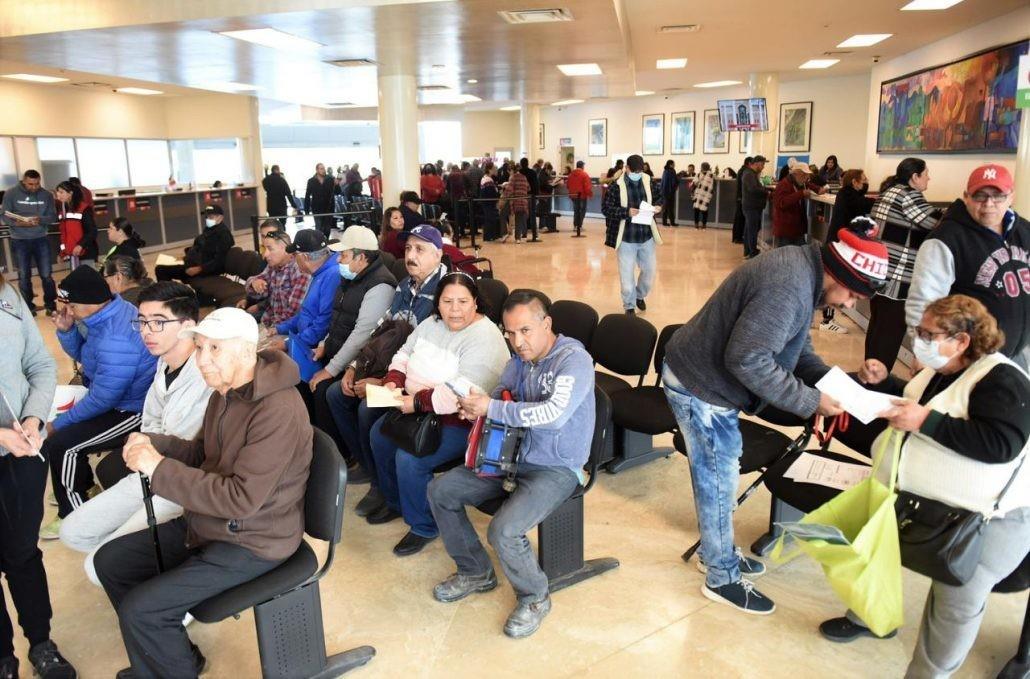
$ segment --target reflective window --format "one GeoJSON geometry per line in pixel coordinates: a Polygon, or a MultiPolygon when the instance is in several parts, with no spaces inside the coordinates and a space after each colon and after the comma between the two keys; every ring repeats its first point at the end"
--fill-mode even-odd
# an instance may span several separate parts
{"type": "Polygon", "coordinates": [[[418,123],[419,145],[419,159],[421,164],[434,162],[438,159],[454,159],[462,156],[462,124],[458,121],[422,121],[418,123]]]}
{"type": "Polygon", "coordinates": [[[52,187],[72,176],[78,176],[78,166],[76,160],[75,147],[72,138],[50,137],[41,137],[36,140],[37,151],[41,165],[37,169],[42,173],[44,185],[52,187]]]}
{"type": "Polygon", "coordinates": [[[222,181],[224,185],[229,186],[241,181],[242,173],[241,151],[238,139],[205,139],[193,140],[193,161],[194,181],[199,184],[210,184],[218,180],[222,181]]]}
{"type": "Polygon", "coordinates": [[[145,140],[129,139],[127,143],[129,169],[132,186],[164,186],[167,182],[171,172],[168,142],[164,140],[145,140]]]}
{"type": "Polygon", "coordinates": [[[18,180],[17,168],[15,163],[13,139],[10,137],[0,137],[0,189],[5,189],[14,185],[18,180]]]}
{"type": "Polygon", "coordinates": [[[79,167],[79,175],[84,185],[92,189],[128,187],[130,184],[124,139],[77,138],[76,144],[79,167]]]}

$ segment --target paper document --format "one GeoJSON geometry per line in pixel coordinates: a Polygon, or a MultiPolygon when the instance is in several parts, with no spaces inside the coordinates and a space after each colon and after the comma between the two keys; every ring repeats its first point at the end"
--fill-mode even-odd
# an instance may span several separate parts
{"type": "Polygon", "coordinates": [[[162,253],[157,256],[155,264],[157,266],[169,266],[182,265],[184,264],[183,260],[175,258],[166,254],[162,253]]]}
{"type": "Polygon", "coordinates": [[[804,451],[787,470],[783,476],[797,482],[814,484],[832,488],[844,490],[853,486],[866,479],[870,474],[871,468],[865,465],[841,462],[821,457],[804,451]]]}
{"type": "Polygon", "coordinates": [[[638,213],[632,217],[631,222],[635,224],[645,224],[649,225],[654,221],[655,209],[647,200],[641,202],[638,208],[638,213]]]}
{"type": "Polygon", "coordinates": [[[20,222],[29,222],[32,218],[16,214],[10,211],[5,211],[4,214],[7,218],[20,222]]]}
{"type": "Polygon", "coordinates": [[[837,400],[842,408],[865,424],[868,424],[883,412],[893,407],[891,395],[868,390],[852,379],[839,367],[835,366],[814,386],[820,391],[837,400]]]}
{"type": "Polygon", "coordinates": [[[850,542],[838,527],[819,524],[813,524],[797,522],[778,522],[774,525],[779,526],[785,534],[801,540],[823,540],[832,544],[848,545],[850,542]]]}
{"type": "Polygon", "coordinates": [[[372,408],[397,407],[402,404],[402,395],[400,390],[391,390],[380,385],[368,384],[366,387],[366,393],[367,407],[372,408]]]}
{"type": "Polygon", "coordinates": [[[30,446],[32,453],[42,461],[46,462],[46,460],[41,454],[40,450],[33,445],[31,440],[23,428],[17,414],[13,409],[10,402],[4,393],[0,391],[0,396],[4,404],[12,419],[12,428],[20,434],[30,446]]]}

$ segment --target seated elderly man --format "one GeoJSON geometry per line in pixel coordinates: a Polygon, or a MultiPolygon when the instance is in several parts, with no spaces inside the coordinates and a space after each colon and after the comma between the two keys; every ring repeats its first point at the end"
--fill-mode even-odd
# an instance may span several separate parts
{"type": "MultiPolygon", "coordinates": [[[[300,269],[294,256],[286,250],[292,243],[290,236],[279,228],[271,229],[264,223],[261,228],[261,254],[267,265],[262,272],[248,278],[245,284],[246,296],[237,306],[244,308],[258,319],[263,326],[270,327],[283,323],[298,313],[307,291],[311,276],[300,269]]],[[[278,228],[278,220],[266,220],[278,228]]]]}
{"type": "Polygon", "coordinates": [[[131,667],[118,673],[117,677],[196,677],[206,663],[198,648],[191,643],[181,622],[187,611],[204,600],[272,570],[297,550],[304,531],[303,501],[312,453],[312,430],[296,387],[299,380],[297,364],[278,351],[257,352],[258,332],[257,322],[243,310],[221,307],[196,326],[180,330],[180,335],[196,339],[196,363],[213,392],[206,409],[200,437],[190,441],[167,435],[133,435],[122,452],[128,468],[149,476],[154,493],[184,507],[185,515],[157,527],[165,571],[159,574],[152,540],[148,531],[135,532],[107,543],[97,552],[94,562],[98,577],[116,611],[131,667]]]}
{"type": "Polygon", "coordinates": [[[484,416],[495,422],[526,429],[518,454],[517,487],[509,496],[499,476],[481,476],[467,467],[457,467],[429,483],[429,503],[447,552],[457,564],[457,572],[436,586],[433,593],[438,602],[455,602],[473,593],[493,590],[498,585],[490,559],[467,516],[465,507],[508,496],[489,524],[488,538],[518,599],[504,626],[504,633],[513,639],[533,635],[551,608],[547,576],[539,566],[526,535],[566,500],[581,481],[582,469],[588,460],[595,419],[593,360],[579,341],[553,333],[548,300],[535,291],[514,291],[504,303],[503,314],[504,331],[517,354],[508,363],[491,396],[476,392],[459,399],[460,414],[469,421],[484,416]],[[500,400],[504,390],[516,395],[517,401],[500,400]]]}

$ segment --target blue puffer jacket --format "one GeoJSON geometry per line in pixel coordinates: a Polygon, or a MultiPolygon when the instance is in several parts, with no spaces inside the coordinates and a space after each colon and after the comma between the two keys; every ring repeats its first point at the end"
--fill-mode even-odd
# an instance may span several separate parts
{"type": "Polygon", "coordinates": [[[299,312],[289,319],[276,325],[277,334],[289,336],[288,352],[298,365],[302,380],[306,382],[323,367],[324,362],[315,362],[311,356],[312,351],[327,335],[332,315],[334,298],[341,281],[337,257],[334,253],[312,275],[308,289],[299,312]]]}
{"type": "Polygon", "coordinates": [[[87,395],[69,411],[56,419],[53,424],[56,429],[93,418],[113,409],[129,412],[141,412],[146,394],[154,378],[156,359],[146,350],[139,332],[133,330],[130,323],[139,315],[136,306],[116,297],[102,309],[83,321],[89,338],[85,339],[75,326],[66,332],[58,331],[57,336],[65,352],[73,359],[81,364],[84,384],[89,390],[87,395]]]}

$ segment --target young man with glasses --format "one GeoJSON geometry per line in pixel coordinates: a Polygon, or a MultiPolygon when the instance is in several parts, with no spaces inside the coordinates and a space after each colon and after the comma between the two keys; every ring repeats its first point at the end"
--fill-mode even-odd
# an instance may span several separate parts
{"type": "Polygon", "coordinates": [[[963,197],[949,206],[940,225],[930,233],[920,248],[915,261],[912,282],[905,308],[907,325],[917,327],[927,306],[936,300],[954,294],[968,295],[983,303],[996,320],[1006,337],[1001,352],[1026,370],[1030,365],[1030,264],[1027,259],[1030,248],[1030,223],[1013,210],[1014,184],[1010,171],[997,163],[977,167],[969,177],[963,197]]]}
{"type": "MultiPolygon", "coordinates": [[[[193,289],[176,282],[158,282],[143,290],[139,297],[139,315],[132,322],[132,328],[139,333],[148,352],[157,359],[156,371],[144,402],[141,431],[146,434],[165,434],[192,441],[200,430],[207,403],[213,390],[208,386],[196,363],[194,339],[190,336],[179,338],[180,330],[194,327],[199,319],[199,303],[193,289]]],[[[99,585],[93,565],[93,557],[100,546],[110,540],[147,528],[140,478],[126,469],[124,478],[73,511],[61,525],[60,536],[66,546],[88,554],[85,565],[87,574],[92,582],[99,585]]],[[[152,505],[159,524],[181,515],[182,507],[155,495],[152,505]]],[[[120,458],[121,450],[110,453],[120,458]]]]}

